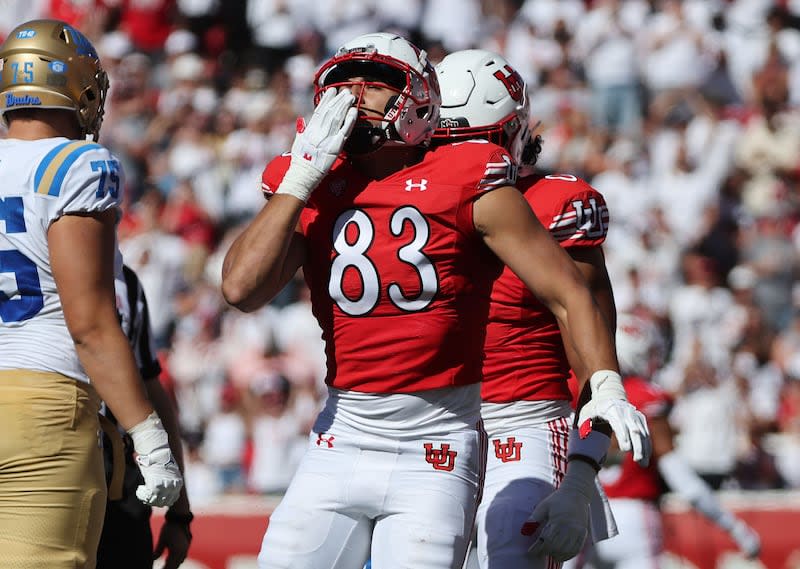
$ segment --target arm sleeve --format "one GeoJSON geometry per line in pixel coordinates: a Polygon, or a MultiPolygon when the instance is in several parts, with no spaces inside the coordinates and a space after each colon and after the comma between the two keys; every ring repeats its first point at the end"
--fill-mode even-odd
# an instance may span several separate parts
{"type": "Polygon", "coordinates": [[[723,508],[711,489],[674,450],[658,458],[658,468],[660,473],[670,489],[686,500],[705,517],[726,531],[730,531],[734,525],[735,521],[733,514],[723,508]]]}

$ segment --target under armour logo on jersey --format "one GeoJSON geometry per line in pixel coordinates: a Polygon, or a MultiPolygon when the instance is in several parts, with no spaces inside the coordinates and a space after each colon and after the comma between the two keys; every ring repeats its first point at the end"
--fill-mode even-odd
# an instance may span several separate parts
{"type": "Polygon", "coordinates": [[[437,470],[448,471],[452,471],[454,468],[457,451],[450,451],[450,445],[446,443],[441,445],[440,449],[434,449],[432,443],[424,443],[425,453],[425,460],[437,470]]]}
{"type": "Polygon", "coordinates": [[[333,442],[336,438],[332,435],[330,435],[323,433],[319,433],[316,443],[317,446],[322,446],[324,443],[326,446],[326,448],[333,448],[333,442]]]}
{"type": "Polygon", "coordinates": [[[507,442],[502,444],[499,439],[493,439],[493,443],[496,457],[504,463],[518,461],[521,459],[521,449],[524,443],[516,442],[515,437],[508,437],[507,442]]]}
{"type": "Polygon", "coordinates": [[[407,179],[405,182],[405,189],[408,193],[414,189],[418,189],[420,191],[426,191],[427,187],[428,179],[422,179],[418,182],[416,182],[412,179],[407,179]]]}

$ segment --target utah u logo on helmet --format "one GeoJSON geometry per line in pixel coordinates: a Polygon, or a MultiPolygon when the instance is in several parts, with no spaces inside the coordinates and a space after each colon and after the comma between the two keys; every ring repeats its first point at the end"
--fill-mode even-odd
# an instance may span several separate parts
{"type": "Polygon", "coordinates": [[[91,135],[96,142],[101,127],[108,84],[108,78],[100,63],[96,50],[84,35],[66,23],[56,20],[35,20],[21,24],[14,29],[0,48],[0,114],[24,108],[61,109],[74,111],[83,135],[91,135]]]}

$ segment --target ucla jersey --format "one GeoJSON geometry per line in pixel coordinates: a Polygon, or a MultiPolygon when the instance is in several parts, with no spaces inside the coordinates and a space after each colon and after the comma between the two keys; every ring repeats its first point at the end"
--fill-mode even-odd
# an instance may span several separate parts
{"type": "MultiPolygon", "coordinates": [[[[96,143],[58,138],[30,141],[0,139],[0,265],[0,369],[27,369],[55,372],[83,381],[89,380],[78,359],[74,345],[65,323],[62,307],[50,267],[47,234],[50,224],[65,214],[84,212],[99,212],[119,206],[123,184],[119,162],[108,150],[96,143]]],[[[117,252],[116,273],[121,273],[121,256],[117,252]]]]}

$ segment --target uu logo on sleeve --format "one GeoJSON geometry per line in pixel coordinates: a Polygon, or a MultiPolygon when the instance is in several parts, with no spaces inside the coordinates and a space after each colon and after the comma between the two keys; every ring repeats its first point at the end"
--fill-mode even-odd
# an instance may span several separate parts
{"type": "Polygon", "coordinates": [[[20,30],[17,34],[17,39],[29,39],[33,38],[36,34],[36,31],[32,29],[23,29],[25,30],[20,30]]]}
{"type": "Polygon", "coordinates": [[[52,72],[57,73],[63,73],[66,71],[67,67],[65,63],[61,61],[56,60],[49,63],[48,67],[52,72]]]}

